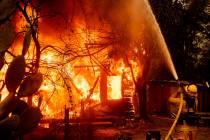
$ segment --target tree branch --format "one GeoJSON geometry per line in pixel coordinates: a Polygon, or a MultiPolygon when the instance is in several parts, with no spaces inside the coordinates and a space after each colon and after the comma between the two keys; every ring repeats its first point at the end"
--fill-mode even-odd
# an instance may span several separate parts
{"type": "Polygon", "coordinates": [[[34,71],[35,73],[38,72],[39,66],[40,57],[41,53],[40,51],[41,47],[39,42],[36,36],[36,29],[35,31],[34,26],[29,18],[29,17],[25,10],[23,9],[22,8],[18,2],[16,4],[17,8],[21,11],[25,18],[28,23],[29,23],[31,30],[32,37],[34,41],[36,49],[36,56],[35,69],[34,71]]]}

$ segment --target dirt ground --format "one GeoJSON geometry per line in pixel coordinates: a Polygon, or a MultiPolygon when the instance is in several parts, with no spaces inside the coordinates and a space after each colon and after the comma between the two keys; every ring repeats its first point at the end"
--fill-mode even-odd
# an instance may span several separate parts
{"type": "MultiPolygon", "coordinates": [[[[160,117],[154,116],[156,117],[152,117],[152,122],[148,122],[140,121],[123,127],[113,128],[115,127],[99,129],[95,132],[98,140],[109,140],[108,136],[110,139],[114,139],[118,140],[120,136],[122,138],[119,140],[146,140],[146,133],[149,131],[159,131],[161,136],[161,140],[165,140],[164,139],[168,132],[173,122],[173,119],[170,119],[166,117],[160,117]],[[115,138],[111,137],[115,136],[115,138]],[[131,126],[134,125],[136,126],[131,126]]],[[[204,124],[200,125],[195,125],[177,124],[174,131],[173,130],[172,136],[173,140],[210,140],[210,126],[208,126],[204,124]]]]}
{"type": "MultiPolygon", "coordinates": [[[[173,119],[167,117],[159,116],[152,116],[149,121],[132,121],[128,120],[125,122],[116,122],[112,123],[106,122],[98,122],[94,124],[92,123],[84,124],[86,125],[77,124],[77,126],[69,125],[68,133],[68,140],[146,140],[146,133],[149,131],[159,131],[161,136],[161,140],[163,140],[167,134],[173,122],[173,119]]],[[[192,125],[180,124],[176,125],[175,129],[171,135],[174,140],[210,140],[210,126],[204,123],[199,125],[192,125]]],[[[28,135],[24,136],[24,140],[64,140],[64,128],[61,124],[60,127],[54,127],[54,129],[42,129],[38,128],[28,135]]]]}

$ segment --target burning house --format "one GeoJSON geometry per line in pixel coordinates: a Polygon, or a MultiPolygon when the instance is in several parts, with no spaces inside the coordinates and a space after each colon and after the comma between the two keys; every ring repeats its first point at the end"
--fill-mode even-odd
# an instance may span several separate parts
{"type": "MultiPolygon", "coordinates": [[[[154,75],[146,65],[157,65],[152,69],[160,71],[166,64],[174,74],[173,66],[165,44],[157,24],[149,6],[146,1],[136,2],[138,1],[128,2],[121,1],[117,2],[107,1],[96,2],[88,1],[72,1],[59,2],[55,1],[51,2],[45,1],[40,7],[39,11],[29,3],[26,5],[20,2],[18,6],[19,10],[16,10],[16,14],[11,18],[15,33],[19,33],[13,41],[12,47],[9,51],[15,55],[7,54],[5,56],[6,61],[11,61],[13,56],[21,53],[23,40],[31,40],[30,35],[32,23],[40,45],[39,55],[39,72],[43,73],[44,79],[42,85],[37,94],[33,96],[33,104],[37,106],[39,98],[42,98],[42,104],[40,107],[44,115],[49,117],[56,116],[60,113],[65,105],[71,108],[79,115],[81,102],[84,102],[84,108],[87,104],[96,104],[100,102],[104,102],[114,99],[121,99],[128,96],[132,100],[135,94],[135,88],[138,78],[146,79],[147,75],[154,75]],[[25,11],[20,11],[23,7],[25,11]],[[28,15],[24,16],[23,12],[28,15]]],[[[27,66],[26,71],[30,73],[30,65],[33,65],[33,61],[38,58],[36,51],[36,43],[32,40],[25,56],[27,66]]],[[[2,100],[6,95],[7,91],[4,87],[2,95],[2,100]]],[[[8,66],[5,65],[2,71],[2,76],[8,66]]]]}

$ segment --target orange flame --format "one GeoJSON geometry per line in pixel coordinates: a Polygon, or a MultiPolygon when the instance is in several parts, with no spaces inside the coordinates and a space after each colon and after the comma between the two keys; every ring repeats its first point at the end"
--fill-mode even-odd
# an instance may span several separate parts
{"type": "Polygon", "coordinates": [[[108,76],[108,97],[109,101],[111,99],[118,99],[122,98],[122,91],[121,93],[122,87],[121,85],[122,81],[122,77],[120,76],[108,76]]]}
{"type": "MultiPolygon", "coordinates": [[[[63,111],[64,105],[72,109],[70,113],[72,116],[80,112],[80,106],[81,100],[86,100],[90,95],[90,100],[97,102],[101,101],[100,100],[100,82],[94,83],[98,77],[100,77],[101,68],[102,66],[97,63],[101,57],[98,56],[102,56],[107,59],[109,48],[103,49],[93,46],[96,44],[105,41],[98,37],[102,34],[96,30],[88,30],[85,25],[78,21],[75,25],[75,34],[70,34],[63,31],[61,40],[55,39],[57,38],[56,34],[46,35],[46,33],[40,32],[38,33],[40,42],[42,46],[41,50],[42,48],[40,63],[40,67],[39,71],[44,74],[44,80],[42,85],[38,94],[33,97],[33,103],[37,106],[40,98],[42,98],[42,103],[41,107],[42,112],[46,118],[63,118],[63,111]],[[69,49],[75,49],[75,59],[71,60],[73,56],[71,53],[67,55],[61,55],[60,53],[64,52],[69,49]],[[97,57],[97,58],[91,57],[88,54],[97,52],[97,57]],[[51,47],[43,46],[49,44],[56,48],[56,50],[51,47]],[[73,45],[69,47],[68,43],[73,45]],[[85,55],[80,52],[85,52],[85,55]]],[[[111,72],[107,78],[107,88],[108,100],[117,99],[122,99],[122,93],[125,92],[123,86],[124,80],[131,81],[139,75],[139,64],[135,61],[129,58],[129,62],[124,63],[124,58],[120,58],[122,59],[116,60],[112,59],[109,70],[107,70],[111,72]],[[131,73],[131,68],[132,66],[133,77],[131,73]]],[[[23,17],[20,18],[20,13],[18,13],[15,18],[14,22],[16,23],[16,31],[18,32],[25,31],[27,27],[27,23],[23,17]]],[[[28,64],[34,59],[34,54],[35,46],[33,40],[30,45],[29,50],[25,57],[28,64]]],[[[22,40],[17,40],[15,41],[11,50],[14,54],[20,54],[22,49],[22,40]]],[[[0,74],[2,80],[7,68],[7,65],[6,64],[0,74]]],[[[2,92],[4,98],[8,92],[5,87],[2,92]]],[[[33,11],[29,6],[28,11],[29,15],[33,15],[33,11]]],[[[6,60],[12,60],[12,56],[6,55],[6,60]]],[[[104,27],[106,30],[110,27],[104,27]]],[[[134,93],[133,89],[130,93],[134,93]]]]}

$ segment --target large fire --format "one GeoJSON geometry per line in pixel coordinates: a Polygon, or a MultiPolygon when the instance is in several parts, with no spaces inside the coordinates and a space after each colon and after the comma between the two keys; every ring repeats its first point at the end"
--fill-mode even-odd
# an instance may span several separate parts
{"type": "MultiPolygon", "coordinates": [[[[46,32],[38,31],[39,38],[38,38],[42,47],[41,52],[40,66],[39,70],[44,76],[43,84],[37,94],[33,96],[33,105],[38,105],[39,100],[43,100],[40,107],[45,118],[63,118],[63,108],[66,106],[71,109],[71,114],[77,116],[80,114],[82,102],[91,101],[93,104],[100,103],[101,86],[107,86],[107,99],[110,100],[119,99],[123,98],[123,95],[134,93],[134,82],[141,71],[140,70],[139,63],[135,58],[128,56],[130,55],[124,56],[114,55],[114,57],[108,57],[113,46],[111,43],[107,43],[107,39],[103,39],[106,34],[100,30],[96,26],[95,29],[89,29],[83,22],[78,20],[74,24],[74,32],[70,31],[69,32],[64,30],[61,34],[60,39],[56,39],[58,33],[50,34],[46,35],[46,32]],[[101,85],[101,74],[103,70],[107,78],[104,85],[101,85]],[[129,82],[132,84],[128,85],[133,88],[126,88],[126,86],[129,82]]],[[[20,13],[17,13],[14,20],[16,27],[16,32],[26,32],[28,24],[22,16],[20,19],[20,13]]],[[[23,34],[20,34],[14,42],[11,51],[14,55],[18,55],[20,53],[23,39],[23,34]]],[[[34,43],[32,40],[29,51],[25,57],[29,65],[34,58],[34,43]]],[[[2,98],[3,100],[8,93],[5,87],[2,91],[2,98]]],[[[7,62],[11,62],[13,56],[7,54],[5,58],[7,62]]],[[[8,66],[6,64],[0,73],[2,78],[8,66]]],[[[108,25],[104,25],[103,29],[107,32],[111,32],[108,25]]],[[[32,18],[34,14],[34,11],[29,8],[28,13],[32,18]]],[[[41,17],[38,22],[42,22],[41,17]]],[[[24,98],[23,100],[28,100],[24,98]]]]}

